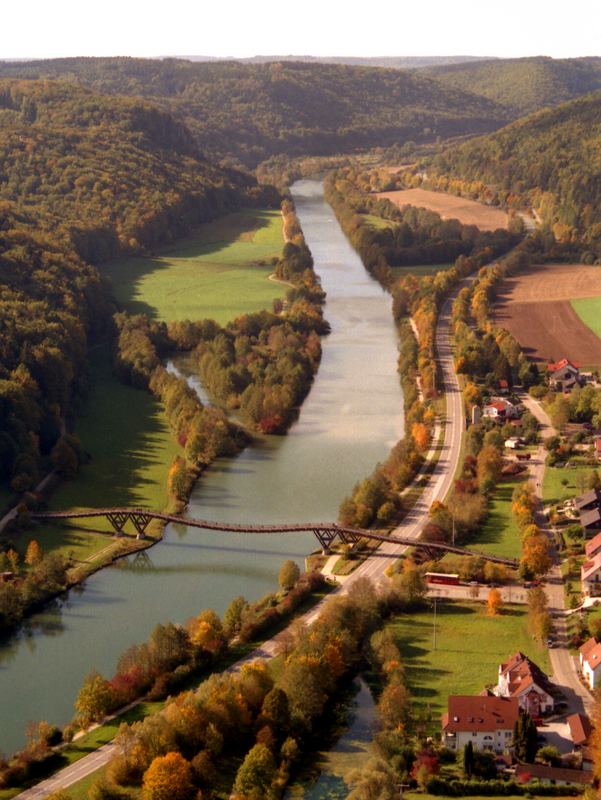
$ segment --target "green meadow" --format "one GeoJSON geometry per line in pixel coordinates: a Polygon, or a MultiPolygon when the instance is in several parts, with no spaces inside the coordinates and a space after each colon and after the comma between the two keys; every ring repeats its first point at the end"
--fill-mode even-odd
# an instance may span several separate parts
{"type": "Polygon", "coordinates": [[[393,633],[401,652],[408,686],[415,704],[424,712],[430,712],[433,729],[439,730],[440,716],[446,709],[448,695],[477,694],[487,686],[496,684],[499,664],[520,649],[546,671],[550,670],[548,652],[536,644],[528,634],[525,607],[505,606],[500,615],[492,617],[487,614],[486,604],[438,600],[435,621],[433,609],[395,617],[387,626],[393,633]]]}
{"type": "Polygon", "coordinates": [[[589,298],[572,300],[571,304],[576,313],[587,327],[589,327],[595,334],[601,338],[601,297],[589,298]]]}
{"type": "Polygon", "coordinates": [[[279,210],[246,209],[203,225],[192,235],[150,257],[125,258],[104,265],[103,271],[112,281],[114,295],[122,307],[130,313],[145,313],[154,318],[166,321],[175,320],[213,318],[223,325],[236,316],[272,307],[273,299],[284,296],[287,287],[268,279],[273,270],[273,260],[280,256],[283,247],[282,220],[279,210]]]}

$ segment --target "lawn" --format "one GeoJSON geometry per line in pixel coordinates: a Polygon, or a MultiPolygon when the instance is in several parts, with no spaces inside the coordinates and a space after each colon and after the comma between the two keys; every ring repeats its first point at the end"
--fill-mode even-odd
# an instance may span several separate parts
{"type": "Polygon", "coordinates": [[[518,650],[528,655],[545,671],[550,671],[548,652],[537,645],[528,634],[525,608],[506,606],[498,617],[488,617],[485,605],[439,600],[437,604],[436,629],[436,649],[433,650],[434,616],[432,610],[397,616],[387,625],[395,634],[401,650],[408,686],[416,704],[421,710],[431,712],[432,729],[439,730],[440,716],[446,708],[447,697],[452,694],[475,694],[496,683],[498,665],[518,650]]]}
{"type": "Polygon", "coordinates": [[[573,467],[547,467],[545,470],[543,484],[543,499],[546,504],[554,504],[573,497],[582,493],[587,490],[588,481],[594,466],[583,466],[573,467]]]}
{"type": "Polygon", "coordinates": [[[398,278],[402,277],[409,274],[419,277],[434,275],[440,271],[446,271],[453,267],[453,263],[440,263],[442,264],[426,265],[399,266],[391,267],[392,274],[398,278]]]}
{"type": "Polygon", "coordinates": [[[601,297],[589,298],[571,300],[571,305],[578,316],[586,326],[592,330],[595,334],[601,338],[601,297]]]}
{"type": "Polygon", "coordinates": [[[521,539],[519,530],[511,511],[513,490],[518,485],[519,481],[500,482],[496,487],[489,506],[489,514],[479,534],[470,545],[479,550],[494,555],[512,558],[519,558],[521,551],[521,539]]]}
{"type": "Polygon", "coordinates": [[[395,223],[391,220],[385,219],[376,215],[368,214],[363,214],[362,217],[364,221],[372,227],[378,229],[378,230],[385,229],[392,227],[395,223]]]}
{"type": "MultiPolygon", "coordinates": [[[[166,480],[170,464],[179,448],[170,433],[161,406],[149,393],[129,387],[119,382],[112,374],[107,353],[100,349],[93,352],[90,367],[92,386],[87,400],[78,419],[76,430],[86,451],[91,454],[90,462],[83,466],[75,479],[61,483],[53,495],[49,505],[51,510],[71,509],[76,507],[137,506],[157,510],[165,508],[168,503],[166,480]]],[[[79,559],[89,558],[92,553],[111,544],[111,539],[105,535],[88,531],[112,531],[108,521],[94,520],[78,524],[80,529],[85,527],[88,532],[72,529],[65,525],[45,525],[34,533],[44,551],[61,550],[79,559]]],[[[30,538],[29,534],[22,540],[23,547],[30,538]]]]}
{"type": "Polygon", "coordinates": [[[246,209],[201,226],[195,234],[150,257],[120,259],[105,265],[102,270],[111,278],[115,297],[129,313],[144,313],[163,321],[212,318],[223,324],[239,315],[271,307],[274,299],[283,296],[286,290],[284,285],[268,280],[273,268],[272,260],[280,255],[283,247],[282,220],[280,212],[275,210],[246,209]]]}

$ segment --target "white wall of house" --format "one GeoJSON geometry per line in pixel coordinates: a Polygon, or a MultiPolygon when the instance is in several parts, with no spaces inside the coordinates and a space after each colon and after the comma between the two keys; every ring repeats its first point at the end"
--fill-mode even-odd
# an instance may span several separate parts
{"type": "Polygon", "coordinates": [[[481,732],[482,731],[475,732],[463,731],[450,735],[446,732],[443,733],[443,742],[446,747],[460,751],[464,748],[468,741],[471,741],[475,750],[492,750],[497,753],[501,754],[513,745],[513,729],[500,729],[495,731],[481,732]]]}

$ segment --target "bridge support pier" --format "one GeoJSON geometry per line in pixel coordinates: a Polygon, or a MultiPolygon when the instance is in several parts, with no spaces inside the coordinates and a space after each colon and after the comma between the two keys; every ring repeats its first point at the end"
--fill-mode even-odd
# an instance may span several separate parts
{"type": "Polygon", "coordinates": [[[114,536],[117,538],[123,536],[123,528],[127,520],[129,515],[125,512],[111,512],[106,515],[113,528],[114,532],[114,536]]]}
{"type": "Polygon", "coordinates": [[[137,539],[145,539],[145,531],[152,518],[150,515],[142,512],[137,513],[131,513],[130,516],[132,522],[137,532],[137,539]]]}
{"type": "Polygon", "coordinates": [[[331,552],[330,547],[339,532],[326,529],[314,529],[313,532],[320,544],[324,555],[329,555],[331,552]]]}

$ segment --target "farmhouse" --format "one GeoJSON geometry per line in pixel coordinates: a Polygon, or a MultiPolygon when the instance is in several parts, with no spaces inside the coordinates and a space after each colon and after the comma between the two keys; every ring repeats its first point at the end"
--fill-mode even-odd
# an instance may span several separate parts
{"type": "Polygon", "coordinates": [[[448,711],[442,716],[442,738],[444,746],[459,751],[471,740],[474,749],[492,751],[500,753],[513,746],[513,730],[519,715],[519,703],[517,698],[496,697],[489,695],[477,696],[448,696],[448,711]]]}
{"type": "Polygon", "coordinates": [[[518,782],[525,783],[535,780],[543,784],[554,785],[592,785],[593,775],[591,771],[562,768],[563,767],[551,767],[540,764],[518,764],[515,771],[518,782]]]}
{"type": "Polygon", "coordinates": [[[506,663],[499,665],[498,683],[494,690],[496,696],[508,698],[516,698],[519,704],[519,708],[529,713],[533,717],[552,712],[554,708],[554,702],[548,678],[542,670],[524,654],[518,651],[506,663]]]}
{"type": "Polygon", "coordinates": [[[580,385],[580,373],[578,365],[565,358],[558,362],[548,364],[547,370],[550,387],[560,391],[569,391],[577,385],[580,385]]]}
{"type": "Polygon", "coordinates": [[[579,661],[584,678],[591,690],[595,688],[599,683],[601,678],[601,644],[597,642],[593,636],[579,648],[579,661]]]}

